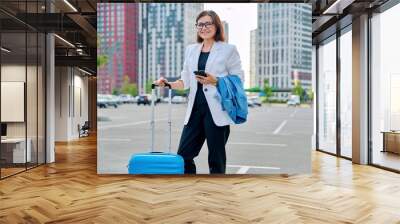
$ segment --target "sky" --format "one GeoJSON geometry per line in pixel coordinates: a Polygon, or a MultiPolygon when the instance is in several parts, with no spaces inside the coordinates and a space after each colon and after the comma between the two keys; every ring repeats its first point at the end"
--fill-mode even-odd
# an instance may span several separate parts
{"type": "Polygon", "coordinates": [[[245,86],[248,86],[249,77],[250,61],[250,31],[257,28],[257,3],[229,3],[231,4],[223,3],[204,3],[204,10],[212,10],[216,12],[219,16],[222,21],[226,21],[229,26],[229,43],[236,45],[240,55],[242,62],[242,66],[245,72],[245,86]]]}

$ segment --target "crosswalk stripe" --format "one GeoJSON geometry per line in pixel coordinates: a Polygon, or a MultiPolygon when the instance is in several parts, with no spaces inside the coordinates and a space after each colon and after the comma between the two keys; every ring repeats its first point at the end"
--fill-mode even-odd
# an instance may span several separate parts
{"type": "Polygon", "coordinates": [[[274,135],[278,134],[285,125],[286,125],[287,121],[288,120],[284,120],[275,130],[273,133],[274,135]]]}

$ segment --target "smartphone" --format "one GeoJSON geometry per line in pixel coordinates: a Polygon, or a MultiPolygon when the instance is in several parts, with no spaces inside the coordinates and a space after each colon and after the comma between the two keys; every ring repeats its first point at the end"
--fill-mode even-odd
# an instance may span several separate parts
{"type": "Polygon", "coordinates": [[[204,70],[197,70],[199,71],[194,71],[194,74],[197,75],[205,77],[207,76],[204,70]]]}

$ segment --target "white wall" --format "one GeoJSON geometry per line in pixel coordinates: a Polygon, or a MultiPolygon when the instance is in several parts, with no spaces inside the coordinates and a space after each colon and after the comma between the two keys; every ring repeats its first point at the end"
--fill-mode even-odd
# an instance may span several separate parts
{"type": "MultiPolygon", "coordinates": [[[[25,69],[26,69],[25,65],[20,65],[17,64],[13,65],[2,65],[1,68],[1,81],[12,81],[25,82],[25,73],[26,75],[25,69]]],[[[24,137],[25,135],[25,122],[8,122],[7,125],[7,136],[10,137],[24,137]]],[[[8,108],[1,108],[1,110],[5,110],[8,108]]]]}
{"type": "Polygon", "coordinates": [[[72,135],[76,137],[79,135],[77,127],[78,124],[83,125],[85,121],[88,121],[88,78],[80,75],[76,75],[76,71],[75,69],[74,82],[74,96],[72,96],[74,99],[74,103],[75,105],[73,109],[72,107],[72,117],[73,115],[72,124],[72,135]]]}
{"type": "Polygon", "coordinates": [[[88,78],[84,76],[80,71],[75,68],[69,67],[56,67],[55,72],[56,76],[55,106],[55,141],[68,141],[79,138],[78,128],[78,124],[83,125],[88,119],[88,78]]]}
{"type": "Polygon", "coordinates": [[[56,67],[55,70],[55,128],[55,141],[67,141],[68,137],[68,119],[69,114],[68,109],[68,102],[69,98],[68,93],[68,87],[70,83],[68,73],[68,67],[56,67]]]}

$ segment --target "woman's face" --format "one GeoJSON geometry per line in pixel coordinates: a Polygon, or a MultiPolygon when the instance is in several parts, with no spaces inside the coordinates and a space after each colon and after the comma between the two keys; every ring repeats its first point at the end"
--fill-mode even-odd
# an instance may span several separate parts
{"type": "Polygon", "coordinates": [[[216,33],[216,29],[215,25],[214,25],[211,17],[207,15],[200,18],[197,22],[197,31],[199,36],[203,39],[213,39],[216,33]]]}

